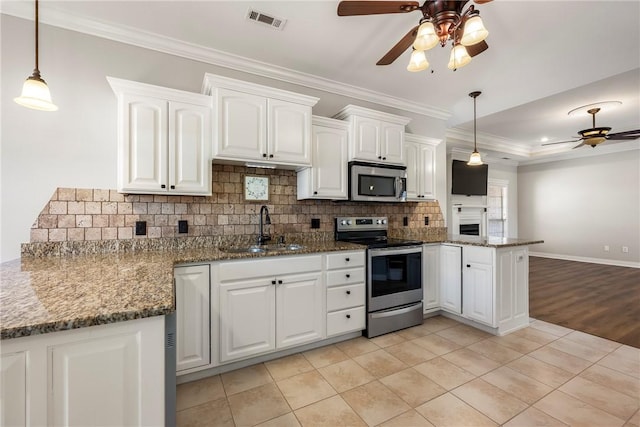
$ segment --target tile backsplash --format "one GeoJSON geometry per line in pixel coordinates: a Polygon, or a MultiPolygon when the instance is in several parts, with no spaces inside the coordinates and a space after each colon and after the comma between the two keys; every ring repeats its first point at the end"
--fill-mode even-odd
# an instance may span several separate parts
{"type": "Polygon", "coordinates": [[[334,216],[376,215],[389,217],[390,234],[406,234],[411,231],[417,232],[445,227],[442,213],[438,201],[395,203],[363,203],[322,200],[296,200],[296,171],[261,169],[215,164],[213,168],[213,195],[208,197],[196,196],[128,195],[105,189],[58,188],[44,208],[31,228],[30,243],[113,240],[146,239],[188,236],[258,235],[260,207],[265,203],[270,211],[271,223],[265,230],[273,236],[303,233],[333,233],[334,216]],[[244,201],[243,178],[247,175],[269,175],[269,200],[265,202],[244,201]],[[135,221],[146,221],[147,235],[135,236],[135,221]],[[187,220],[189,233],[178,234],[178,220],[187,220]],[[311,229],[311,219],[320,219],[320,229],[311,229]],[[405,215],[408,219],[408,227],[402,226],[405,215]],[[429,217],[429,226],[424,225],[424,217],[429,217]]]}

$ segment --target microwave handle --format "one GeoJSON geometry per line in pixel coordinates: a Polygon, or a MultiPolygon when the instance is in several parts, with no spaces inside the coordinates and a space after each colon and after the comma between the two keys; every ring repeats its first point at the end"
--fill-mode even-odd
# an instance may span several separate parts
{"type": "Polygon", "coordinates": [[[402,178],[400,177],[395,177],[395,182],[394,186],[395,190],[395,197],[396,199],[400,199],[403,189],[402,182],[402,178]]]}

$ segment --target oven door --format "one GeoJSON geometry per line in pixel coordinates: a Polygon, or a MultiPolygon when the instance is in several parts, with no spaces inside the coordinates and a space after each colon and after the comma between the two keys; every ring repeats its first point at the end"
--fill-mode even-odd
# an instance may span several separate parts
{"type": "Polygon", "coordinates": [[[422,246],[407,246],[409,247],[377,248],[368,250],[367,281],[367,299],[369,312],[377,311],[421,301],[423,297],[422,276],[422,246]]]}

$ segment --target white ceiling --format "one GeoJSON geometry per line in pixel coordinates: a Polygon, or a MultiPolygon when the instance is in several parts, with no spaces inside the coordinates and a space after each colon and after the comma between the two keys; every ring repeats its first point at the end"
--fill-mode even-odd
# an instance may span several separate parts
{"type": "MultiPolygon", "coordinates": [[[[427,53],[431,68],[418,74],[406,71],[410,51],[406,52],[390,66],[374,65],[422,16],[418,13],[337,17],[337,1],[65,1],[40,0],[40,18],[42,22],[97,34],[140,33],[146,38],[179,46],[185,41],[185,50],[206,49],[210,57],[228,57],[218,63],[243,63],[245,69],[296,80],[321,77],[324,87],[335,86],[338,91],[360,87],[373,97],[387,97],[398,105],[403,103],[448,119],[452,146],[468,146],[473,130],[473,102],[468,93],[481,89],[482,94],[477,100],[478,143],[481,151],[526,162],[584,154],[640,148],[640,140],[618,143],[610,141],[593,149],[588,146],[574,151],[571,143],[541,148],[540,138],[546,137],[551,141],[571,139],[578,130],[591,127],[591,116],[568,116],[567,112],[575,107],[601,101],[618,100],[624,102],[620,108],[598,114],[596,125],[611,127],[613,132],[640,128],[640,1],[521,1],[499,0],[477,6],[490,33],[487,42],[491,48],[474,58],[469,65],[454,72],[447,69],[449,49],[437,47],[427,53]],[[246,20],[248,8],[288,20],[282,31],[246,20]]],[[[2,0],[2,12],[29,18],[33,16],[32,0],[9,1],[2,0]]]]}

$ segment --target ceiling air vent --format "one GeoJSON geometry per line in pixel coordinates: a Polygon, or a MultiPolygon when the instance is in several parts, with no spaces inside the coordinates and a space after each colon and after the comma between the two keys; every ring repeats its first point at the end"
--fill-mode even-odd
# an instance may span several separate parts
{"type": "Polygon", "coordinates": [[[259,23],[263,24],[275,29],[282,30],[286,22],[286,19],[276,17],[265,14],[254,9],[249,9],[247,13],[247,19],[259,23]]]}

